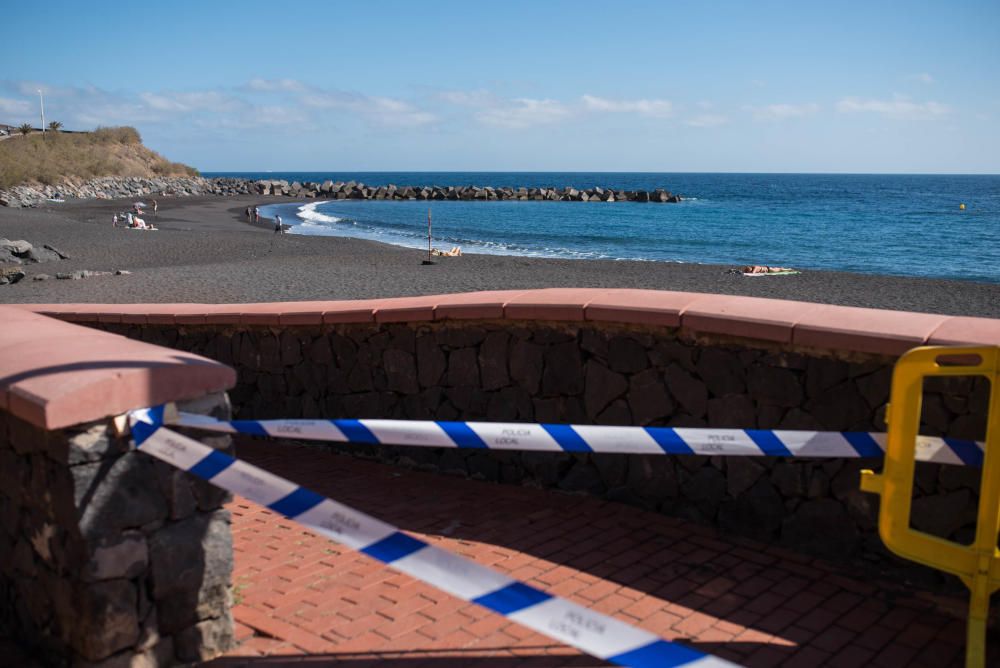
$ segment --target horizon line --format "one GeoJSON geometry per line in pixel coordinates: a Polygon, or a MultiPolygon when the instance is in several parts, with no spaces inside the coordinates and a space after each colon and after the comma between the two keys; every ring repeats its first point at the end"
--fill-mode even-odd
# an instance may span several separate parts
{"type": "Polygon", "coordinates": [[[259,174],[301,174],[330,173],[363,174],[407,173],[416,174],[652,174],[700,174],[723,175],[801,175],[834,176],[1000,176],[1000,172],[901,172],[805,171],[798,172],[780,171],[656,171],[642,170],[638,171],[550,170],[421,170],[387,169],[376,170],[366,169],[296,169],[292,170],[274,169],[266,170],[244,169],[216,169],[214,170],[198,170],[205,174],[244,174],[248,173],[259,174]]]}

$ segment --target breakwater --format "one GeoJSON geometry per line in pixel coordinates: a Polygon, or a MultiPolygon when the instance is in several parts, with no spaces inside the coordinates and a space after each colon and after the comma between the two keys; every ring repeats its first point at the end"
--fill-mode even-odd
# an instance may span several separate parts
{"type": "Polygon", "coordinates": [[[594,201],[609,202],[622,201],[637,202],[676,203],[682,201],[682,197],[665,189],[643,190],[615,190],[608,188],[596,187],[588,189],[543,187],[439,186],[397,186],[393,184],[377,186],[351,181],[347,182],[335,182],[328,180],[321,183],[280,180],[257,180],[254,185],[257,194],[286,196],[297,198],[359,199],[368,200],[449,200],[482,201],[497,200],[552,201],[594,201]]]}
{"type": "MultiPolygon", "coordinates": [[[[241,194],[241,188],[236,179],[209,179],[198,177],[129,177],[115,176],[87,180],[69,179],[53,184],[24,184],[0,191],[0,206],[15,207],[32,207],[50,200],[81,199],[123,199],[146,196],[189,196],[213,194],[226,195],[241,194]]],[[[247,184],[242,184],[242,194],[251,192],[247,184]]]]}
{"type": "Polygon", "coordinates": [[[425,186],[368,185],[358,182],[258,180],[225,177],[217,178],[187,177],[105,177],[86,181],[70,179],[56,184],[24,184],[0,191],[0,206],[31,207],[51,199],[116,199],[152,195],[172,196],[215,195],[225,196],[255,194],[304,199],[318,198],[364,200],[451,200],[480,201],[499,200],[637,202],[676,203],[683,198],[664,189],[644,190],[620,190],[598,187],[588,189],[535,187],[425,186]]]}

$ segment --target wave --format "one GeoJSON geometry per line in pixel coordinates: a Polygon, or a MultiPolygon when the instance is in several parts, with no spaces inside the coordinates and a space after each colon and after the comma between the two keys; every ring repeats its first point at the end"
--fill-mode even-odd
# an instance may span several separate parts
{"type": "Polygon", "coordinates": [[[297,216],[301,219],[313,223],[338,223],[344,219],[333,216],[326,215],[321,213],[316,210],[318,206],[326,202],[314,202],[298,207],[297,216]]]}

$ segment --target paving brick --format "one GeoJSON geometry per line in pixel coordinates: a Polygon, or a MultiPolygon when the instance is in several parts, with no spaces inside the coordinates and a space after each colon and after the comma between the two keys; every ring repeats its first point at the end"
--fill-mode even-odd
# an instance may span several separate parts
{"type": "Polygon", "coordinates": [[[899,644],[890,644],[877,654],[871,665],[882,666],[886,668],[893,668],[908,665],[919,650],[899,644]]]}
{"type": "Polygon", "coordinates": [[[321,652],[332,648],[332,644],[328,641],[321,637],[304,631],[298,627],[282,620],[271,617],[264,613],[253,609],[243,608],[240,612],[238,621],[254,629],[272,637],[280,639],[308,652],[321,652]]]}
{"type": "Polygon", "coordinates": [[[803,591],[790,598],[785,605],[785,607],[803,613],[813,610],[823,602],[825,598],[815,594],[810,591],[803,591]]]}
{"type": "Polygon", "coordinates": [[[685,637],[696,637],[708,629],[714,626],[717,620],[715,617],[696,612],[692,612],[671,628],[685,637]]]}
{"type": "Polygon", "coordinates": [[[757,624],[757,628],[771,633],[777,635],[794,623],[800,618],[799,614],[786,608],[780,608],[764,615],[757,624]]]}
{"type": "Polygon", "coordinates": [[[787,599],[776,593],[771,592],[767,592],[750,600],[746,605],[747,609],[756,612],[763,614],[768,614],[784,604],[787,599]]]}
{"type": "Polygon", "coordinates": [[[895,637],[896,633],[891,629],[880,625],[876,625],[869,628],[862,632],[857,638],[855,642],[860,646],[874,650],[880,650],[888,644],[895,637]]]}
{"type": "Polygon", "coordinates": [[[781,664],[787,668],[812,668],[823,665],[830,657],[830,653],[824,651],[814,647],[803,647],[789,658],[781,664]]]}
{"type": "Polygon", "coordinates": [[[822,608],[818,608],[811,611],[798,620],[797,624],[813,631],[818,631],[829,627],[836,619],[836,614],[822,608]]]}
{"type": "MultiPolygon", "coordinates": [[[[907,598],[878,594],[880,585],[856,579],[850,572],[782,549],[732,537],[676,519],[598,500],[420,473],[317,451],[250,441],[239,446],[241,457],[394,524],[445,549],[526,579],[533,585],[640,626],[665,638],[693,638],[702,648],[748,666],[888,666],[916,660],[928,665],[950,665],[962,660],[964,606],[913,591],[907,598]]],[[[232,501],[235,574],[242,603],[233,608],[240,645],[228,657],[279,656],[278,665],[312,659],[315,666],[343,659],[354,668],[403,661],[411,667],[466,665],[479,657],[489,657],[489,666],[595,665],[592,659],[485,609],[432,588],[360,554],[316,536],[268,510],[239,498],[232,501]]]]}
{"type": "Polygon", "coordinates": [[[847,645],[852,642],[856,634],[839,627],[833,626],[829,626],[820,631],[811,641],[810,644],[823,650],[833,653],[837,652],[847,645]]]}
{"type": "Polygon", "coordinates": [[[772,644],[768,644],[760,647],[748,656],[746,662],[746,666],[761,666],[759,667],[782,666],[791,657],[797,648],[790,646],[780,646],[772,644]]]}

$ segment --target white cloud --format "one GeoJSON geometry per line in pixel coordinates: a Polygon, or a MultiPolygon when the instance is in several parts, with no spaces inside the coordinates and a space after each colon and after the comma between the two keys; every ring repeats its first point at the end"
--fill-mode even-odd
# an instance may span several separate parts
{"type": "Polygon", "coordinates": [[[292,79],[284,79],[270,80],[258,78],[254,78],[247,82],[244,88],[251,91],[262,92],[303,92],[310,88],[300,81],[292,79]]]}
{"type": "Polygon", "coordinates": [[[780,121],[795,118],[799,118],[817,113],[822,108],[816,103],[797,104],[791,104],[780,103],[763,106],[765,107],[748,107],[747,109],[753,113],[754,120],[761,121],[780,121]]]}
{"type": "Polygon", "coordinates": [[[635,113],[646,116],[658,118],[664,118],[671,115],[673,106],[670,101],[661,99],[613,100],[585,94],[581,98],[586,109],[591,111],[617,113],[635,113]]]}
{"type": "Polygon", "coordinates": [[[420,109],[406,102],[392,98],[366,95],[341,91],[320,91],[316,90],[300,96],[300,101],[308,107],[324,109],[337,109],[355,113],[370,121],[380,125],[410,127],[430,124],[438,119],[435,115],[420,109]]]}
{"type": "Polygon", "coordinates": [[[488,91],[480,89],[475,91],[445,91],[437,94],[437,97],[447,103],[459,106],[476,107],[481,107],[498,106],[501,102],[500,98],[494,94],[488,91]]]}
{"type": "Polygon", "coordinates": [[[923,72],[909,75],[905,79],[912,81],[916,81],[925,84],[931,84],[936,82],[934,78],[930,73],[923,72]]]}
{"type": "Polygon", "coordinates": [[[20,118],[28,114],[32,113],[33,109],[31,104],[25,100],[11,99],[0,97],[0,112],[6,116],[16,116],[20,118]]]}
{"type": "Polygon", "coordinates": [[[180,112],[207,111],[220,113],[241,110],[250,106],[246,101],[215,91],[202,91],[200,92],[172,92],[157,94],[147,92],[141,93],[139,97],[150,109],[167,112],[180,112]]]}
{"type": "Polygon", "coordinates": [[[688,119],[684,121],[684,124],[689,126],[705,128],[723,125],[729,122],[728,117],[718,114],[703,114],[688,119]]]}
{"type": "Polygon", "coordinates": [[[852,97],[844,98],[837,103],[837,111],[841,113],[876,113],[894,119],[919,120],[932,120],[941,118],[951,113],[952,109],[947,105],[933,101],[917,103],[904,96],[895,95],[892,100],[861,99],[852,97]]]}
{"type": "Polygon", "coordinates": [[[556,122],[565,119],[570,115],[570,111],[565,105],[550,99],[542,99],[518,98],[494,108],[487,109],[478,113],[475,117],[482,123],[493,126],[519,129],[556,122]]]}
{"type": "Polygon", "coordinates": [[[207,116],[197,116],[188,122],[201,128],[249,130],[255,128],[266,127],[273,128],[306,126],[311,119],[299,109],[276,105],[254,107],[248,113],[230,114],[218,114],[207,116]]]}

